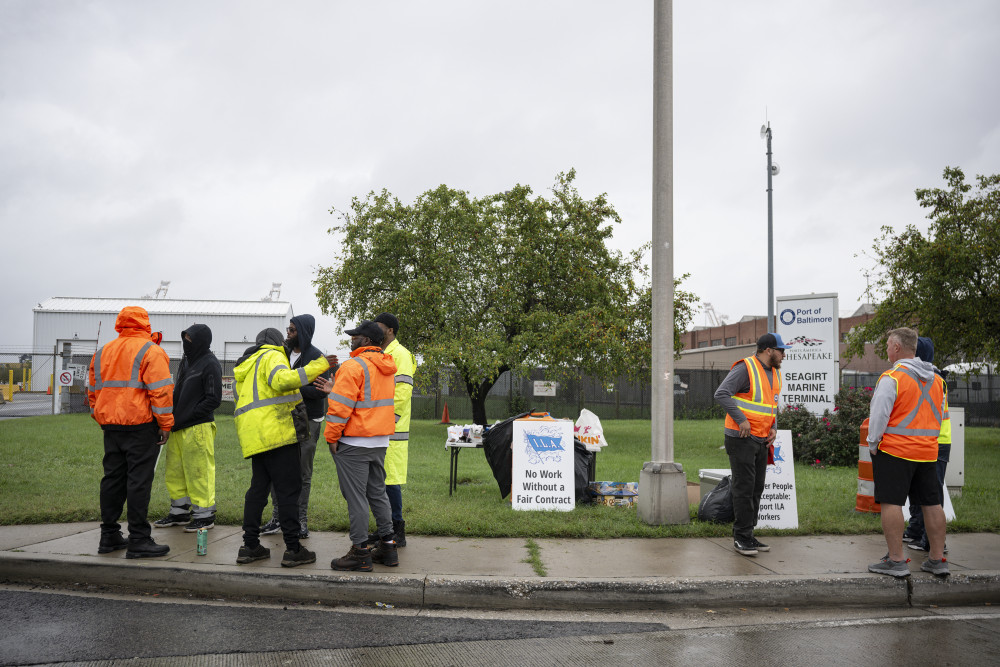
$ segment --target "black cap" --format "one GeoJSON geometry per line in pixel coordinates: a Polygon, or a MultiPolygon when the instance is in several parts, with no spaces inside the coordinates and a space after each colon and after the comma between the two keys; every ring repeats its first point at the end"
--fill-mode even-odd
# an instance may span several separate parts
{"type": "Polygon", "coordinates": [[[786,350],[791,348],[791,346],[785,344],[782,340],[779,334],[773,333],[766,333],[759,338],[757,342],[757,347],[761,350],[770,348],[773,349],[781,349],[786,350]]]}
{"type": "Polygon", "coordinates": [[[381,345],[383,338],[383,333],[376,323],[368,320],[364,320],[358,324],[357,328],[345,330],[345,333],[351,336],[363,336],[369,338],[375,345],[381,345]]]}
{"type": "Polygon", "coordinates": [[[374,320],[377,323],[381,323],[383,324],[393,331],[394,334],[397,334],[399,330],[399,322],[396,316],[390,313],[385,312],[378,315],[374,320]]]}

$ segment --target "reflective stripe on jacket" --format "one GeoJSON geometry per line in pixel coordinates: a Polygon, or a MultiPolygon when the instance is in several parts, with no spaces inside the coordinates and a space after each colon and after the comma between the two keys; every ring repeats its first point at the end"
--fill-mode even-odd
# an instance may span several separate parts
{"type": "MultiPolygon", "coordinates": [[[[746,364],[750,381],[750,391],[733,394],[732,398],[751,425],[751,435],[766,439],[775,423],[777,412],[777,397],[780,393],[781,387],[780,374],[772,367],[770,376],[756,356],[753,355],[733,363],[733,369],[740,363],[746,364]]],[[[724,428],[738,432],[739,426],[727,413],[724,428]]]]}
{"type": "Polygon", "coordinates": [[[172,381],[167,353],[153,342],[147,312],[142,307],[126,307],[118,315],[115,327],[120,336],[102,346],[90,361],[87,394],[92,416],[103,427],[133,427],[155,422],[160,430],[169,431],[173,425],[172,381]]]}
{"type": "Polygon", "coordinates": [[[414,382],[413,378],[417,365],[414,355],[396,339],[385,348],[384,352],[392,357],[396,365],[394,393],[395,433],[390,437],[390,441],[408,441],[409,428],[411,416],[411,402],[414,382]]]}
{"type": "Polygon", "coordinates": [[[328,443],[337,442],[342,435],[363,437],[380,436],[390,436],[395,432],[394,395],[396,365],[392,358],[378,347],[365,346],[351,352],[351,358],[342,364],[336,374],[334,387],[328,398],[328,411],[326,419],[325,436],[328,443]]]}
{"type": "Polygon", "coordinates": [[[263,345],[260,349],[238,365],[234,371],[235,387],[237,398],[234,414],[238,437],[244,458],[296,442],[297,438],[291,414],[296,405],[301,402],[300,387],[311,382],[330,367],[325,357],[320,357],[297,369],[291,369],[283,346],[263,345]]]}
{"type": "Polygon", "coordinates": [[[896,396],[886,429],[878,446],[879,450],[900,458],[920,462],[929,462],[937,460],[939,438],[943,420],[942,407],[946,406],[944,384],[942,378],[936,374],[931,381],[921,381],[915,372],[905,366],[898,364],[881,375],[892,379],[896,384],[896,396]]]}

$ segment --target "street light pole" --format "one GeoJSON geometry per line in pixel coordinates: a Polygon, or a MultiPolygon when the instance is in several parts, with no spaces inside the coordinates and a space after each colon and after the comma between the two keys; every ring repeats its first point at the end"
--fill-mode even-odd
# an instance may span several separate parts
{"type": "Polygon", "coordinates": [[[772,151],[771,146],[772,134],[769,122],[760,130],[763,138],[766,134],[767,150],[767,180],[768,214],[767,234],[768,250],[768,292],[767,331],[772,332],[777,332],[774,310],[775,306],[773,260],[773,213],[772,190],[772,178],[775,173],[775,165],[772,165],[772,151]]]}
{"type": "Polygon", "coordinates": [[[638,515],[641,520],[652,525],[689,523],[686,479],[681,465],[673,461],[673,322],[673,222],[672,81],[672,0],[657,0],[654,4],[654,128],[653,147],[652,300],[651,459],[645,463],[640,473],[638,515]]]}

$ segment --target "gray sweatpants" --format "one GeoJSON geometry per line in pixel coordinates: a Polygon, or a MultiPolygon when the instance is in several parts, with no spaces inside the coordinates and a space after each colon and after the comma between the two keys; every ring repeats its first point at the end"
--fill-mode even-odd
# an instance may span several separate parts
{"type": "Polygon", "coordinates": [[[351,543],[355,545],[365,545],[368,539],[369,507],[376,520],[377,532],[380,536],[393,534],[391,508],[386,494],[384,460],[387,448],[383,447],[375,448],[359,447],[345,444],[341,441],[333,457],[337,470],[339,485],[348,507],[351,543]]]}

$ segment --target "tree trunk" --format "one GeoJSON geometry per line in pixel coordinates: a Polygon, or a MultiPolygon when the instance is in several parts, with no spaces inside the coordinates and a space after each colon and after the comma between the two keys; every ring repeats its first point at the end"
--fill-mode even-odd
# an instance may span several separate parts
{"type": "Polygon", "coordinates": [[[486,426],[488,424],[485,404],[488,393],[502,374],[508,370],[506,367],[501,367],[495,376],[478,384],[474,384],[464,377],[472,408],[473,418],[473,423],[486,426]]]}

